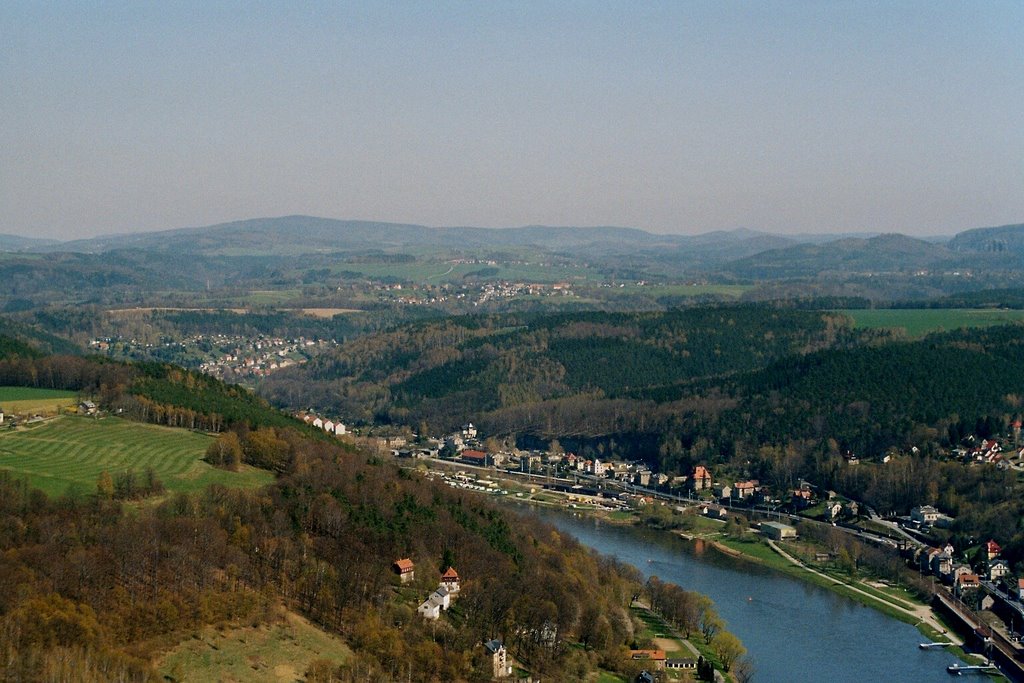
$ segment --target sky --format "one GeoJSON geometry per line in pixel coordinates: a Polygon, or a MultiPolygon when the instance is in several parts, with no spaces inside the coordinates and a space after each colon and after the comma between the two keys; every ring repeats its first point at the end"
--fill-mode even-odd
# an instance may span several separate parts
{"type": "Polygon", "coordinates": [[[787,233],[862,231],[938,235],[975,227],[1024,222],[1024,3],[1017,1],[835,2],[626,1],[488,2],[59,2],[0,1],[0,233],[62,238],[198,226],[248,218],[295,214],[444,226],[613,225],[684,234],[741,227],[787,233]]]}

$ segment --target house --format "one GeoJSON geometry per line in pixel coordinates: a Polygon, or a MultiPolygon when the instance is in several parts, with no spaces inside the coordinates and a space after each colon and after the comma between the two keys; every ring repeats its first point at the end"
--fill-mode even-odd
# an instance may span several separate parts
{"type": "Polygon", "coordinates": [[[392,566],[394,572],[399,575],[401,583],[404,584],[414,580],[414,563],[408,558],[402,558],[394,562],[392,566]]]}
{"type": "Polygon", "coordinates": [[[911,520],[921,524],[926,524],[930,525],[935,523],[938,519],[940,513],[937,508],[930,505],[925,505],[911,508],[911,520]]]}
{"type": "Polygon", "coordinates": [[[692,486],[694,491],[710,490],[713,485],[712,475],[708,469],[701,465],[695,467],[691,477],[692,486]]]}
{"type": "Polygon", "coordinates": [[[324,428],[323,427],[324,422],[323,421],[320,417],[316,417],[311,423],[313,427],[320,429],[324,428]]]}
{"type": "Polygon", "coordinates": [[[727,484],[715,484],[713,487],[713,491],[715,496],[720,499],[726,499],[732,497],[733,488],[727,484]]]}
{"type": "Polygon", "coordinates": [[[958,590],[971,589],[980,587],[980,580],[977,574],[961,574],[957,579],[955,584],[958,590]]]}
{"type": "Polygon", "coordinates": [[[426,619],[431,620],[435,620],[439,618],[441,609],[441,601],[433,594],[417,607],[417,612],[426,619]]]}
{"type": "Polygon", "coordinates": [[[672,658],[666,660],[665,667],[667,669],[684,670],[696,670],[697,666],[697,662],[695,659],[685,658],[672,658]]]}
{"type": "Polygon", "coordinates": [[[460,455],[461,459],[468,464],[479,466],[485,466],[489,464],[487,455],[484,451],[466,449],[460,455]]]}
{"type": "Polygon", "coordinates": [[[1024,602],[1024,578],[1018,580],[1017,584],[1018,588],[1018,599],[1024,602]]]}
{"type": "Polygon", "coordinates": [[[460,589],[460,579],[458,573],[450,565],[447,570],[441,576],[440,584],[444,587],[452,594],[458,593],[460,589]]]}
{"type": "Polygon", "coordinates": [[[954,583],[958,580],[961,575],[968,574],[973,574],[973,571],[969,565],[963,564],[957,564],[953,569],[952,574],[954,583]]]}
{"type": "Polygon", "coordinates": [[[800,488],[793,491],[791,497],[792,502],[799,510],[809,506],[813,497],[813,493],[810,488],[800,488]]]}
{"type": "Polygon", "coordinates": [[[1008,563],[1002,559],[998,558],[988,562],[988,571],[990,580],[994,581],[1010,574],[1010,568],[1008,563]]]}
{"type": "Polygon", "coordinates": [[[932,557],[932,561],[931,568],[934,573],[940,576],[947,576],[952,574],[953,568],[953,559],[951,555],[943,551],[940,551],[932,557]]]}
{"type": "Polygon", "coordinates": [[[842,515],[843,509],[842,504],[837,501],[832,501],[827,503],[824,510],[825,518],[830,521],[836,520],[842,515]]]}
{"type": "Polygon", "coordinates": [[[94,402],[90,401],[83,401],[78,404],[78,413],[86,415],[95,415],[98,411],[98,407],[94,402]]]}
{"type": "Polygon", "coordinates": [[[339,436],[346,435],[347,431],[346,425],[339,421],[335,426],[334,433],[339,436]]]}
{"type": "Polygon", "coordinates": [[[660,669],[665,668],[666,658],[665,650],[630,650],[630,658],[635,661],[643,661],[652,663],[655,668],[660,669]]]}
{"type": "Polygon", "coordinates": [[[322,428],[325,432],[332,433],[334,432],[335,424],[332,420],[328,420],[323,423],[322,428]]]}
{"type": "Polygon", "coordinates": [[[985,545],[985,551],[987,555],[986,559],[991,560],[997,557],[1001,552],[1001,547],[993,540],[989,540],[985,545]]]}
{"type": "Polygon", "coordinates": [[[470,422],[462,427],[462,435],[466,438],[473,439],[477,437],[477,430],[475,426],[470,422]]]}
{"type": "Polygon", "coordinates": [[[483,645],[487,654],[491,656],[492,660],[492,678],[503,678],[511,675],[512,671],[512,666],[508,663],[507,650],[501,641],[497,639],[493,639],[489,641],[486,641],[483,645]]]}
{"type": "Polygon", "coordinates": [[[443,610],[447,610],[450,606],[450,600],[451,594],[445,586],[441,585],[434,592],[430,597],[435,598],[439,601],[443,610]]]}
{"type": "Polygon", "coordinates": [[[753,497],[759,488],[759,480],[747,480],[749,481],[737,482],[733,485],[732,497],[741,500],[753,497]]]}
{"type": "Polygon", "coordinates": [[[640,486],[647,487],[650,483],[651,474],[652,474],[650,470],[642,470],[634,474],[633,479],[633,483],[640,486]]]}
{"type": "Polygon", "coordinates": [[[795,528],[786,524],[775,522],[762,522],[760,527],[762,535],[773,540],[784,540],[797,538],[797,532],[795,528]]]}

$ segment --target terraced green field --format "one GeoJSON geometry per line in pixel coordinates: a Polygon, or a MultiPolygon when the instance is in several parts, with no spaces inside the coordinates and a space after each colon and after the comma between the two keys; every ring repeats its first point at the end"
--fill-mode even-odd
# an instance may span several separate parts
{"type": "Polygon", "coordinates": [[[866,309],[864,310],[842,310],[838,312],[853,318],[855,327],[870,328],[904,328],[909,337],[916,338],[937,331],[949,331],[965,327],[981,327],[1008,324],[1024,320],[1024,310],[980,309],[866,309]]]}
{"type": "Polygon", "coordinates": [[[170,492],[201,490],[213,482],[231,487],[254,488],[271,482],[274,476],[270,472],[246,466],[238,473],[214,468],[201,460],[213,437],[184,430],[132,422],[112,417],[97,419],[74,416],[62,416],[28,428],[0,431],[0,468],[27,478],[30,484],[52,495],[60,495],[71,489],[87,493],[94,492],[99,474],[104,470],[113,475],[130,469],[140,474],[151,466],[170,492]]]}

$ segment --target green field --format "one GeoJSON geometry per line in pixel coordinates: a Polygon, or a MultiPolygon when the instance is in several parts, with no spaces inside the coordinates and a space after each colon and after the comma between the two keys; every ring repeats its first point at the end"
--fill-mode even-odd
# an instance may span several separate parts
{"type": "Polygon", "coordinates": [[[73,406],[76,401],[77,393],[69,391],[6,386],[0,388],[0,411],[13,415],[56,414],[63,408],[73,406]]]}
{"type": "Polygon", "coordinates": [[[842,310],[838,311],[854,320],[854,328],[903,328],[909,337],[915,338],[924,336],[932,332],[953,330],[965,327],[983,327],[1024,321],[1024,310],[994,309],[865,309],[861,310],[842,310]]]}
{"type": "Polygon", "coordinates": [[[233,487],[257,487],[271,482],[273,478],[270,472],[249,467],[233,472],[214,468],[201,460],[213,437],[184,430],[137,423],[111,417],[100,419],[64,415],[34,427],[0,431],[0,468],[27,478],[30,484],[52,495],[61,495],[71,487],[83,492],[94,493],[99,474],[105,470],[113,476],[128,469],[141,474],[151,466],[170,492],[185,492],[199,490],[214,482],[233,487]]]}
{"type": "Polygon", "coordinates": [[[219,630],[208,626],[165,654],[157,665],[162,674],[178,681],[262,681],[270,683],[304,680],[304,674],[312,660],[329,660],[336,666],[347,659],[351,651],[340,638],[321,630],[300,616],[289,612],[279,623],[254,627],[248,626],[219,630]]]}
{"type": "Polygon", "coordinates": [[[77,395],[75,392],[69,391],[8,386],[0,386],[0,406],[7,402],[18,401],[59,399],[74,399],[77,395]]]}

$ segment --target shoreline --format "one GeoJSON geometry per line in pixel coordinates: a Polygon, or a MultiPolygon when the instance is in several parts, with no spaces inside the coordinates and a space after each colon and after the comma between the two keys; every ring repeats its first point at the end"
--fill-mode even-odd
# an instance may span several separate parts
{"type": "Polygon", "coordinates": [[[612,519],[607,511],[584,507],[569,508],[555,503],[527,500],[516,501],[521,505],[577,513],[612,525],[641,528],[669,534],[687,542],[703,541],[719,553],[733,559],[750,562],[824,589],[882,613],[901,622],[914,626],[928,642],[946,641],[952,643],[945,649],[962,662],[974,664],[980,656],[963,650],[963,641],[952,627],[944,622],[935,609],[914,597],[894,598],[876,589],[866,590],[871,587],[862,582],[849,583],[817,571],[803,564],[770,543],[762,543],[760,535],[754,540],[736,540],[732,543],[769,548],[776,562],[768,561],[760,556],[729,545],[719,539],[698,533],[674,529],[666,529],[644,524],[638,519],[612,519]]]}

